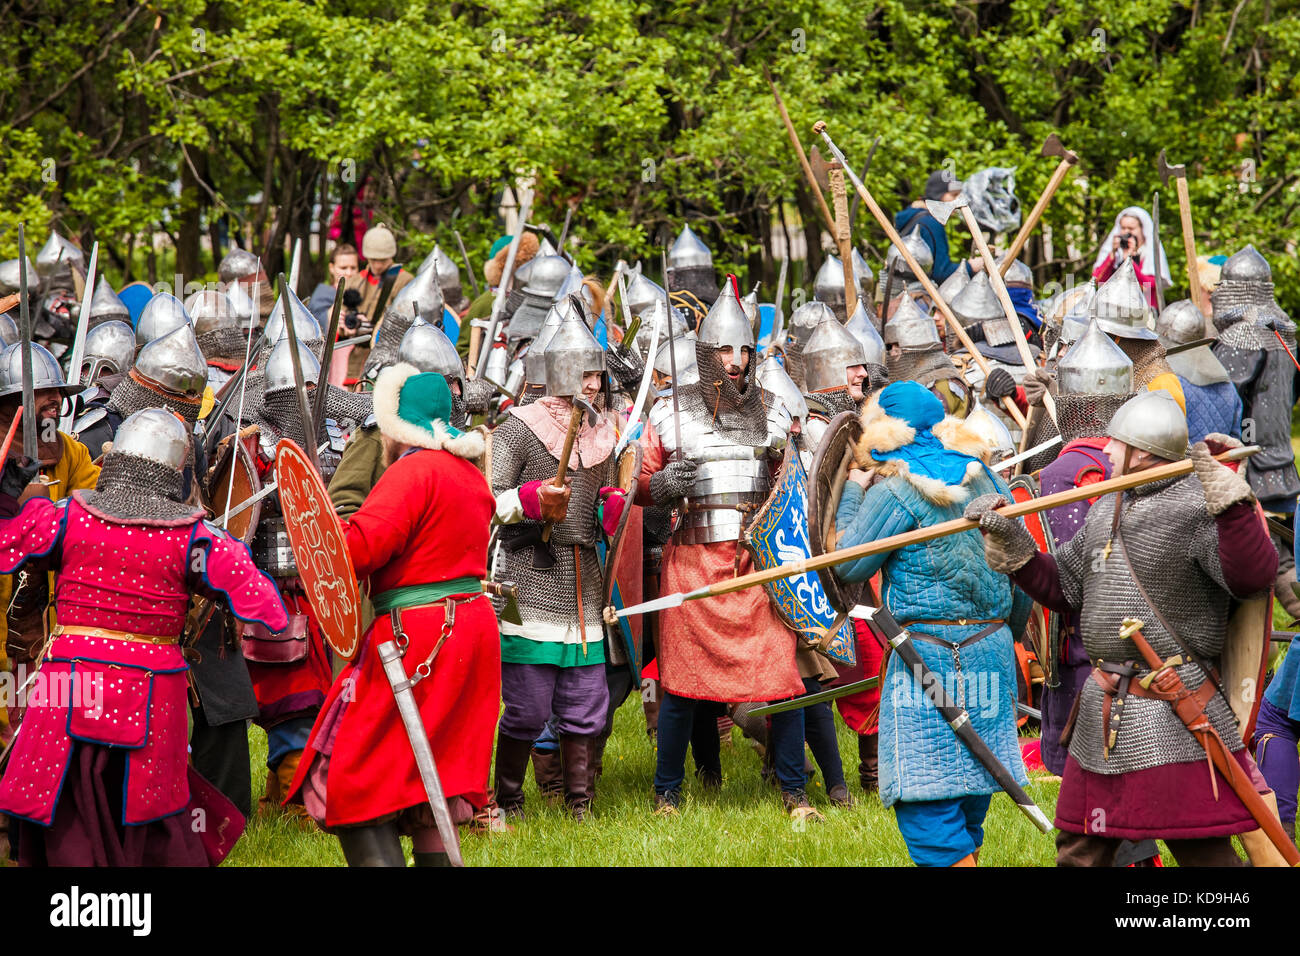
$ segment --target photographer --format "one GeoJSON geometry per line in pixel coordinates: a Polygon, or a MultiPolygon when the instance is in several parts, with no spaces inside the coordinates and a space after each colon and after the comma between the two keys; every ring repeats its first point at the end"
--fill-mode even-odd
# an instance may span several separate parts
{"type": "Polygon", "coordinates": [[[1140,283],[1152,307],[1157,308],[1156,277],[1168,289],[1171,283],[1167,260],[1162,245],[1155,241],[1153,224],[1149,214],[1139,207],[1127,207],[1117,216],[1110,234],[1102,244],[1094,264],[1093,276],[1099,284],[1107,280],[1126,259],[1131,259],[1140,283]]]}
{"type": "MultiPolygon", "coordinates": [[[[356,249],[350,244],[344,243],[335,247],[330,256],[329,267],[329,281],[318,284],[312,294],[307,306],[323,329],[327,329],[335,296],[335,289],[340,278],[351,280],[359,272],[359,258],[356,249]]],[[[349,334],[361,334],[353,331],[360,326],[360,318],[357,312],[361,299],[358,289],[345,291],[344,306],[339,326],[349,334]]]]}

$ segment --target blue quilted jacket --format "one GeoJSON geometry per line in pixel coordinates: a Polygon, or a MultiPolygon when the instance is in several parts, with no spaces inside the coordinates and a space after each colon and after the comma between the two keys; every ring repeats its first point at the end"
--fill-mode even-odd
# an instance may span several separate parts
{"type": "MultiPolygon", "coordinates": [[[[945,647],[919,638],[912,642],[928,668],[942,680],[950,697],[968,710],[973,727],[1023,786],[1027,782],[1019,748],[1016,721],[1016,667],[1012,635],[1022,633],[1032,602],[1004,576],[989,569],[978,531],[968,531],[838,566],[835,572],[846,581],[862,581],[881,571],[883,601],[902,626],[949,641],[945,647]],[[984,623],[938,625],[924,622],[964,620],[1008,622],[966,647],[952,648],[989,627],[984,623]]],[[[891,654],[882,690],[879,747],[881,800],[888,807],[896,801],[929,801],[996,792],[1000,787],[955,735],[898,656],[891,654]]],[[[1006,486],[983,470],[967,475],[963,486],[925,495],[904,473],[883,478],[865,491],[853,481],[845,485],[837,514],[837,526],[843,533],[837,546],[849,547],[960,517],[968,500],[995,491],[1006,495],[1006,486]]]]}
{"type": "Polygon", "coordinates": [[[1190,444],[1200,441],[1209,433],[1221,433],[1240,439],[1241,435],[1243,408],[1241,397],[1230,381],[1209,385],[1195,385],[1178,375],[1184,393],[1190,444]]]}

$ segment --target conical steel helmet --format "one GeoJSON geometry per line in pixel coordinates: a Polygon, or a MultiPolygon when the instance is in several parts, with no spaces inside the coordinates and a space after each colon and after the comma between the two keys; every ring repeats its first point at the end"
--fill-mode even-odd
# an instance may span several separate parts
{"type": "Polygon", "coordinates": [[[566,299],[563,303],[557,303],[549,309],[537,334],[532,340],[524,357],[525,382],[532,385],[545,385],[546,373],[544,357],[546,346],[556,331],[565,320],[568,314],[577,312],[566,299]]]}
{"type": "MultiPolygon", "coordinates": [[[[929,274],[933,268],[934,262],[932,251],[917,229],[902,238],[903,244],[911,254],[923,271],[929,274]]],[[[907,277],[912,276],[912,271],[906,260],[901,254],[895,244],[890,245],[886,258],[886,268],[891,270],[897,275],[907,277]]]]}
{"type": "Polygon", "coordinates": [[[207,382],[207,362],[200,349],[193,329],[187,323],[146,344],[139,352],[134,366],[135,372],[173,394],[195,397],[202,394],[207,382]]]}
{"type": "Polygon", "coordinates": [[[672,339],[661,336],[653,363],[655,370],[661,375],[672,379],[675,361],[676,374],[676,384],[684,387],[699,382],[698,356],[696,350],[697,337],[694,332],[675,326],[672,339]]]}
{"type": "Polygon", "coordinates": [[[811,393],[847,387],[846,369],[858,365],[883,364],[883,349],[878,361],[872,363],[860,341],[853,336],[835,319],[821,323],[813,331],[803,349],[807,390],[811,393]]]}
{"type": "Polygon", "coordinates": [[[838,321],[830,306],[822,300],[813,299],[794,310],[790,317],[788,334],[790,342],[796,349],[803,349],[815,329],[827,321],[838,321]]]}
{"type": "Polygon", "coordinates": [[[116,320],[106,320],[89,330],[85,339],[82,368],[85,372],[77,377],[77,381],[86,384],[94,384],[101,374],[125,374],[134,364],[136,354],[134,332],[127,323],[116,320]]]}
{"type": "Polygon", "coordinates": [[[1249,244],[1225,260],[1220,273],[1220,281],[1259,282],[1272,282],[1271,268],[1268,262],[1253,245],[1249,244]]]}
{"type": "MultiPolygon", "coordinates": [[[[292,356],[289,339],[285,336],[276,342],[265,365],[265,393],[270,394],[296,387],[292,356]]],[[[298,353],[302,371],[304,385],[314,385],[319,382],[321,369],[319,361],[312,350],[300,339],[298,343],[298,353]]]]}
{"type": "Polygon", "coordinates": [[[1153,311],[1149,304],[1146,293],[1141,286],[1131,259],[1126,259],[1109,279],[1099,287],[1091,303],[1091,314],[1097,321],[1103,331],[1126,338],[1153,340],[1157,337],[1148,326],[1153,311]]]}
{"type": "Polygon", "coordinates": [[[1188,441],[1187,417],[1169,391],[1161,390],[1141,392],[1120,407],[1112,419],[1106,434],[1130,446],[1147,451],[1165,460],[1176,461],[1186,457],[1188,441]]]}
{"type": "Polygon", "coordinates": [[[586,301],[586,290],[584,284],[584,276],[580,269],[575,266],[571,266],[561,285],[553,297],[553,301],[558,301],[572,295],[580,296],[586,301]]]}
{"type": "Polygon", "coordinates": [[[983,270],[974,276],[957,295],[949,306],[965,328],[976,324],[991,323],[1000,319],[1006,321],[1005,313],[992,288],[987,274],[983,270]]]}
{"type": "Polygon", "coordinates": [[[459,270],[454,261],[439,247],[436,243],[433,249],[420,264],[417,273],[433,269],[442,288],[459,288],[460,284],[459,270]]]}
{"type": "Polygon", "coordinates": [[[52,229],[48,240],[37,254],[35,265],[38,274],[43,278],[48,278],[61,271],[69,269],[73,263],[84,265],[84,251],[52,229]]]}
{"type": "Polygon", "coordinates": [[[550,300],[554,299],[568,277],[571,267],[568,260],[557,254],[547,256],[535,256],[532,261],[533,265],[523,290],[525,294],[533,295],[550,300]]]}
{"type": "Polygon", "coordinates": [[[196,335],[227,329],[238,329],[240,316],[230,298],[224,293],[213,290],[201,290],[190,296],[184,303],[184,307],[191,317],[196,335]]]}
{"type": "MultiPolygon", "coordinates": [[[[20,260],[16,258],[0,262],[0,295],[8,295],[20,291],[21,286],[20,267],[20,260]]],[[[33,293],[40,289],[40,276],[30,258],[27,258],[27,280],[29,293],[33,293]]]]}
{"type": "Polygon", "coordinates": [[[256,256],[246,250],[236,248],[231,250],[221,261],[218,267],[218,278],[223,283],[231,283],[243,278],[250,278],[258,275],[260,271],[260,261],[256,256]]]}
{"type": "Polygon", "coordinates": [[[444,314],[444,300],[437,274],[432,269],[418,274],[395,295],[387,310],[409,318],[422,317],[431,322],[441,320],[444,314]]]}
{"type": "Polygon", "coordinates": [[[970,277],[965,268],[959,267],[952,272],[938,287],[939,294],[945,302],[951,305],[956,296],[961,292],[970,281],[970,277]]]}
{"type": "Polygon", "coordinates": [[[862,344],[869,363],[885,365],[885,343],[865,307],[866,298],[859,298],[855,311],[844,327],[848,332],[862,344]]]}
{"type": "Polygon", "coordinates": [[[759,364],[756,374],[756,380],[763,389],[776,395],[790,412],[791,417],[806,421],[809,413],[806,401],[795,383],[790,377],[777,357],[773,355],[759,364]]]}
{"type": "Polygon", "coordinates": [[[455,346],[444,332],[435,325],[421,318],[414,321],[401,340],[398,350],[398,361],[408,363],[423,372],[436,372],[458,382],[463,396],[466,386],[463,367],[455,346]]]}
{"type": "MultiPolygon", "coordinates": [[[[10,313],[0,313],[0,349],[18,342],[22,337],[16,321],[10,313]]],[[[132,333],[132,341],[134,341],[133,332],[132,333]]],[[[131,331],[128,324],[127,329],[131,331]]]]}
{"type": "Polygon", "coordinates": [[[171,294],[161,292],[154,295],[144,307],[136,324],[135,335],[137,346],[143,346],[162,337],[181,327],[192,327],[192,320],[181,301],[171,294]]]}
{"type": "Polygon", "coordinates": [[[105,277],[101,275],[97,281],[91,299],[89,311],[89,326],[93,326],[101,322],[115,320],[130,323],[129,311],[125,304],[116,293],[105,277]]]}
{"type": "Polygon", "coordinates": [[[665,290],[641,273],[635,273],[628,282],[626,291],[629,310],[633,318],[641,316],[643,312],[653,306],[656,301],[662,301],[665,297],[665,290]]]}
{"type": "Polygon", "coordinates": [[[859,290],[869,289],[874,279],[873,271],[855,246],[851,253],[851,258],[854,275],[855,285],[859,290]]]}
{"type": "Polygon", "coordinates": [[[968,413],[965,422],[992,448],[988,464],[992,465],[1016,453],[1017,447],[1007,427],[997,416],[992,414],[980,404],[968,413]]]}
{"type": "Polygon", "coordinates": [[[1156,319],[1156,333],[1159,340],[1167,349],[1205,339],[1206,317],[1189,298],[1168,304],[1156,319]]]}
{"type": "MultiPolygon", "coordinates": [[[[814,279],[814,296],[816,300],[833,305],[845,302],[845,280],[843,262],[838,256],[828,254],[814,279]]],[[[856,275],[855,277],[855,288],[860,288],[856,275]]]]}
{"type": "Polygon", "coordinates": [[[752,325],[735,293],[734,286],[725,290],[714,303],[700,325],[697,335],[699,343],[721,349],[732,348],[737,362],[743,348],[754,349],[755,343],[752,325]]]}
{"type": "Polygon", "coordinates": [[[1089,324],[1085,333],[1070,348],[1058,365],[1058,388],[1062,394],[1091,395],[1129,395],[1133,393],[1133,364],[1126,354],[1102,331],[1094,318],[1089,324]]]}
{"type": "Polygon", "coordinates": [[[668,269],[673,270],[688,268],[713,268],[713,259],[711,252],[707,246],[686,223],[668,251],[667,259],[668,269]]]}
{"type": "MultiPolygon", "coordinates": [[[[317,320],[296,295],[291,290],[288,292],[290,313],[293,319],[295,333],[299,343],[323,342],[324,334],[317,320]]],[[[283,297],[277,297],[270,313],[264,330],[266,342],[278,344],[281,338],[287,338],[283,297]]]]}
{"type": "MultiPolygon", "coordinates": [[[[1033,284],[1033,274],[1029,266],[1020,259],[1015,259],[1004,275],[1004,281],[1007,286],[1020,286],[1032,288],[1033,284]]],[[[1005,254],[997,259],[999,268],[1005,260],[1005,254]]],[[[959,273],[965,269],[958,269],[959,273]]]]}
{"type": "Polygon", "coordinates": [[[557,329],[546,344],[544,355],[546,392],[548,396],[569,397],[581,394],[583,379],[588,371],[605,370],[605,352],[582,319],[571,314],[557,329]]]}
{"type": "Polygon", "coordinates": [[[190,459],[190,439],[186,425],[173,413],[163,408],[146,408],[130,415],[122,421],[114,435],[110,455],[135,457],[167,466],[178,472],[186,469],[190,459]]]}
{"type": "Polygon", "coordinates": [[[905,294],[885,324],[883,341],[888,345],[896,344],[904,351],[915,352],[930,351],[942,346],[933,317],[925,312],[910,295],[905,294]]]}

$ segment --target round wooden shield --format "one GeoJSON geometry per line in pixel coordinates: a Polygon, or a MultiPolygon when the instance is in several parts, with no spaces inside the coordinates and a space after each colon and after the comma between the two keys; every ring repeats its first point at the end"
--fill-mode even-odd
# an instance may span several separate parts
{"type": "Polygon", "coordinates": [[[288,438],[280,440],[276,450],[275,471],[281,508],[303,587],[324,638],[344,660],[351,660],[357,650],[361,634],[359,590],[343,530],[323,482],[299,446],[288,438]]]}
{"type": "Polygon", "coordinates": [[[617,567],[624,548],[625,538],[624,534],[633,506],[632,502],[641,470],[643,451],[639,442],[632,442],[621,453],[618,461],[617,478],[617,486],[627,494],[627,501],[607,551],[604,579],[604,602],[607,607],[610,603],[616,579],[614,571],[617,567]]]}
{"type": "MultiPolygon", "coordinates": [[[[208,505],[218,525],[227,509],[227,501],[232,511],[262,489],[262,485],[254,460],[245,442],[232,440],[223,445],[213,472],[208,491],[208,505]]],[[[229,518],[228,532],[247,545],[251,544],[260,519],[263,501],[258,501],[229,518]]]]}
{"type": "MultiPolygon", "coordinates": [[[[835,518],[840,498],[852,460],[855,446],[862,433],[862,427],[855,411],[844,411],[832,418],[821,442],[815,452],[807,490],[809,543],[814,557],[838,548],[835,518]]],[[[836,577],[831,567],[817,572],[828,599],[837,612],[846,613],[858,604],[873,604],[869,582],[847,583],[836,577]]]]}

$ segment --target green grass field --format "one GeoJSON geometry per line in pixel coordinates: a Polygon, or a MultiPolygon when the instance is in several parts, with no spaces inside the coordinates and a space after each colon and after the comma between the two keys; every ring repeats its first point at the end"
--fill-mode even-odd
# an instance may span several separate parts
{"type": "MultiPolygon", "coordinates": [[[[640,700],[634,696],[618,711],[597,788],[595,817],[582,824],[574,824],[561,809],[541,801],[530,778],[526,789],[527,815],[512,834],[483,835],[461,832],[467,866],[808,866],[829,865],[902,866],[911,865],[893,818],[874,795],[864,798],[857,786],[857,739],[836,719],[844,768],[857,804],[848,810],[830,807],[819,774],[809,789],[814,804],[825,814],[825,822],[796,827],[782,812],[778,792],[760,781],[758,757],[737,729],[731,745],[723,747],[724,788],[705,795],[691,777],[680,814],[667,819],[652,814],[651,782],[656,754],[645,732],[640,700]]],[[[252,821],[225,865],[234,866],[340,866],[344,862],[336,839],[317,831],[305,832],[296,824],[277,819],[252,821]]],[[[1039,833],[1004,794],[993,797],[980,865],[1009,866],[1051,866],[1055,857],[1052,836],[1039,833]]],[[[1050,819],[1059,787],[1054,778],[1031,778],[1030,794],[1050,819]]],[[[255,728],[251,732],[254,781],[264,782],[265,735],[255,728]]]]}

